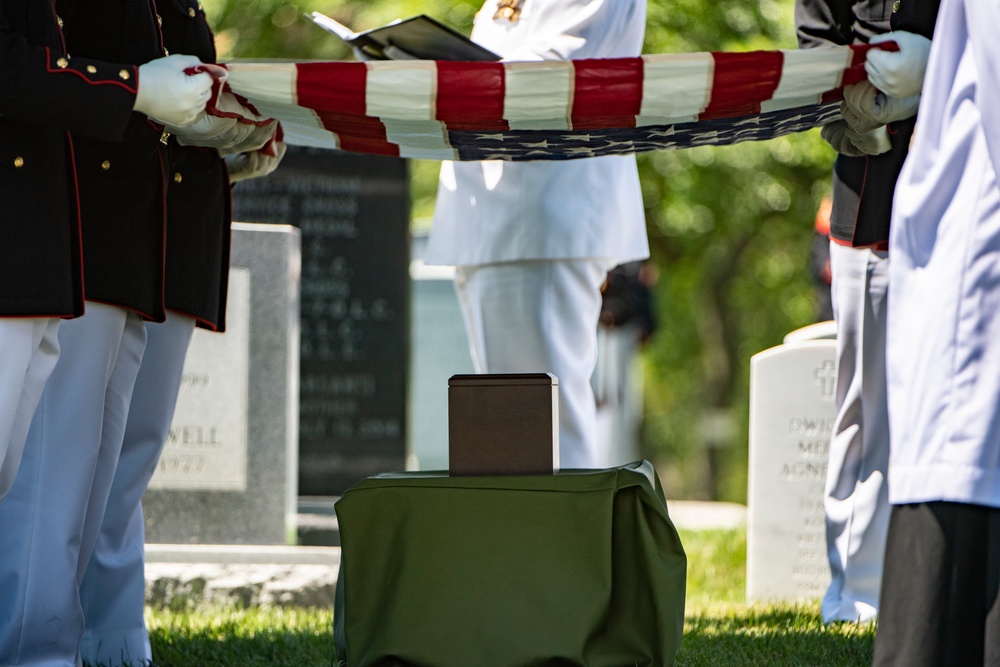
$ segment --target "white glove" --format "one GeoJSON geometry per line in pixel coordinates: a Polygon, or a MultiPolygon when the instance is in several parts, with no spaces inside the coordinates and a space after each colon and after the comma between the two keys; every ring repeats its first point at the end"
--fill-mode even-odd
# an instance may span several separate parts
{"type": "Polygon", "coordinates": [[[919,105],[920,93],[904,98],[891,97],[880,91],[867,81],[844,87],[844,100],[841,106],[841,111],[844,119],[853,130],[860,133],[868,132],[880,126],[915,116],[919,105]]]}
{"type": "Polygon", "coordinates": [[[869,132],[859,133],[853,130],[848,126],[846,121],[839,120],[825,125],[821,128],[821,137],[828,143],[840,154],[852,157],[859,157],[869,155],[878,155],[886,152],[892,148],[886,128],[881,126],[869,132]]]}
{"type": "Polygon", "coordinates": [[[225,145],[232,142],[231,135],[235,132],[235,128],[238,123],[237,118],[222,118],[204,113],[195,123],[185,126],[175,126],[169,123],[164,123],[164,128],[176,137],[180,145],[191,146],[219,147],[217,145],[225,145]]]}
{"type": "Polygon", "coordinates": [[[246,152],[257,150],[266,144],[274,134],[278,124],[272,119],[263,118],[241,103],[231,92],[223,91],[218,97],[215,106],[220,115],[206,115],[188,127],[177,127],[166,124],[166,128],[177,137],[178,143],[185,146],[200,146],[217,148],[223,154],[246,152]],[[249,122],[241,122],[241,118],[249,122]]]}
{"type": "Polygon", "coordinates": [[[138,67],[138,87],[133,109],[158,122],[180,127],[192,124],[200,118],[210,97],[213,81],[212,77],[206,73],[187,75],[184,70],[203,64],[196,56],[171,55],[148,62],[138,67]]]}
{"type": "Polygon", "coordinates": [[[870,41],[871,45],[894,40],[898,44],[899,50],[894,52],[881,49],[870,49],[867,53],[865,68],[870,82],[877,88],[890,96],[900,98],[910,97],[921,92],[932,41],[920,35],[904,31],[895,31],[875,36],[870,41]]]}
{"type": "Polygon", "coordinates": [[[286,146],[283,142],[277,141],[273,143],[274,156],[260,150],[228,155],[224,157],[229,173],[230,183],[235,183],[239,181],[268,175],[277,168],[286,151],[286,146]]]}
{"type": "Polygon", "coordinates": [[[249,124],[240,124],[237,128],[237,138],[230,146],[218,148],[220,155],[238,154],[257,151],[266,145],[275,135],[278,125],[275,120],[265,125],[261,126],[249,124]]]}

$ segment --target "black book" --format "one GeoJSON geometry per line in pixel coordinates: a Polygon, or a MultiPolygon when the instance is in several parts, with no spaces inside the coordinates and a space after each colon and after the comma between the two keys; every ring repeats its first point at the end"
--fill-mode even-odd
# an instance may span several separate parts
{"type": "Polygon", "coordinates": [[[318,12],[306,16],[317,25],[334,34],[363,53],[366,58],[376,60],[400,60],[407,59],[465,61],[498,61],[501,57],[477,44],[457,31],[425,15],[398,21],[367,31],[356,33],[333,19],[318,12]]]}

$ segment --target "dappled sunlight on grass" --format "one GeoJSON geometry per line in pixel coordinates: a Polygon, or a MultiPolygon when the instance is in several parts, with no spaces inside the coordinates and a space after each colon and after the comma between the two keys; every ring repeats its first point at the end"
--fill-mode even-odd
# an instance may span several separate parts
{"type": "Polygon", "coordinates": [[[818,603],[805,605],[718,605],[709,610],[690,610],[686,617],[684,636],[677,660],[678,667],[722,667],[750,665],[769,665],[815,667],[836,667],[867,666],[871,662],[875,625],[848,623],[825,625],[821,621],[818,603]]]}
{"type": "Polygon", "coordinates": [[[805,604],[745,604],[746,531],[740,530],[679,531],[688,557],[687,593],[684,637],[677,659],[678,667],[719,667],[765,665],[823,667],[850,667],[870,664],[875,625],[839,624],[825,626],[821,620],[818,601],[805,604]]]}
{"type": "MultiPolygon", "coordinates": [[[[818,602],[803,604],[745,604],[746,530],[680,531],[688,560],[687,594],[684,635],[676,663],[677,667],[859,667],[870,665],[875,626],[846,623],[827,626],[821,622],[818,602]]],[[[148,609],[147,618],[157,667],[258,667],[331,667],[333,658],[332,609],[262,608],[245,609],[231,606],[202,609],[166,610],[148,609]]]]}

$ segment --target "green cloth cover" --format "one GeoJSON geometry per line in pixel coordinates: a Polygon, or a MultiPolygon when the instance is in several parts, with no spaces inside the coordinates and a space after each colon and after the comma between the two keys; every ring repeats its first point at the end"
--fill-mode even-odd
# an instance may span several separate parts
{"type": "Polygon", "coordinates": [[[339,667],[409,666],[432,667],[660,667],[672,665],[681,640],[684,613],[686,558],[652,465],[645,461],[607,470],[569,470],[553,476],[482,477],[448,477],[446,473],[394,473],[368,478],[346,492],[336,505],[343,549],[335,607],[335,650],[339,667]]]}

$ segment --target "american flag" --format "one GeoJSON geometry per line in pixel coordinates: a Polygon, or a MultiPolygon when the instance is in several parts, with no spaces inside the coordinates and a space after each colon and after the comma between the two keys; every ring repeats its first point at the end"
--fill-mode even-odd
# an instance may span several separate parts
{"type": "Polygon", "coordinates": [[[374,62],[227,63],[229,87],[254,105],[260,114],[280,120],[288,144],[402,157],[438,160],[561,160],[767,139],[816,127],[838,118],[843,86],[863,80],[866,45],[814,49],[649,55],[638,58],[523,62],[378,61],[374,62]]]}

